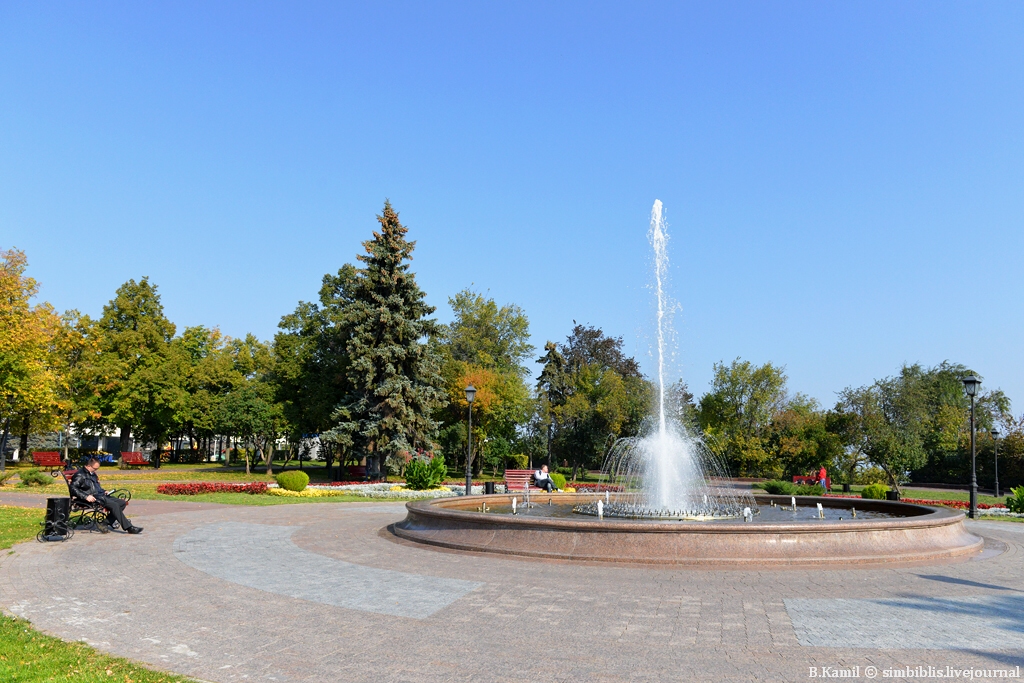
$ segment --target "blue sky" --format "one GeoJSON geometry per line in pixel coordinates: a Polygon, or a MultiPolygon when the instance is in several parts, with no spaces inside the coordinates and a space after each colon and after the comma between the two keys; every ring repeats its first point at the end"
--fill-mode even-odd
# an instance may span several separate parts
{"type": "Polygon", "coordinates": [[[648,220],[654,198],[663,200],[668,218],[678,345],[673,367],[700,394],[707,389],[713,362],[739,357],[786,366],[791,386],[831,406],[839,389],[895,373],[903,362],[965,362],[1017,401],[1024,401],[1021,253],[1024,247],[1024,4],[1017,2],[506,3],[33,3],[0,1],[0,246],[24,249],[47,301],[96,315],[122,281],[147,275],[159,285],[167,314],[179,325],[219,326],[226,334],[271,337],[281,316],[316,295],[321,276],[354,259],[388,196],[418,242],[413,268],[442,320],[448,319],[447,297],[469,285],[527,310],[536,344],[563,339],[576,319],[621,336],[649,371],[652,333],[648,220]]]}

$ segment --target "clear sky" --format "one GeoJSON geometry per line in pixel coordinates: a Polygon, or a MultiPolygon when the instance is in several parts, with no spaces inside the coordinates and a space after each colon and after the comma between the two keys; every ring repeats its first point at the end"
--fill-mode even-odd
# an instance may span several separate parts
{"type": "Polygon", "coordinates": [[[700,394],[707,389],[713,362],[739,357],[786,366],[791,386],[831,406],[838,390],[895,373],[903,362],[964,362],[1024,407],[1022,260],[1024,252],[1024,2],[832,2],[508,3],[14,2],[0,0],[0,246],[24,249],[46,300],[96,316],[121,282],[147,275],[158,284],[168,316],[179,325],[219,326],[226,334],[272,337],[281,316],[316,295],[322,275],[352,261],[387,196],[417,241],[413,268],[442,320],[449,319],[448,296],[469,286],[526,309],[536,344],[563,339],[576,319],[621,336],[650,372],[651,319],[648,220],[653,200],[662,199],[670,225],[673,292],[679,303],[677,372],[700,394]]]}

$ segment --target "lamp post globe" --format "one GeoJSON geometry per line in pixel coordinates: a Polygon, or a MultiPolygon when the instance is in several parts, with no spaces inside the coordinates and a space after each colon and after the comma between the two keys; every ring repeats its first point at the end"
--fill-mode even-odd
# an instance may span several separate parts
{"type": "Polygon", "coordinates": [[[470,383],[465,389],[465,393],[468,406],[467,455],[465,477],[466,475],[465,490],[465,495],[471,495],[472,483],[471,473],[472,461],[472,406],[477,389],[470,383]]]}
{"type": "Polygon", "coordinates": [[[971,483],[969,516],[972,520],[978,517],[977,506],[976,450],[975,407],[975,399],[981,380],[972,374],[962,378],[966,393],[970,398],[971,405],[970,418],[971,446],[971,483]]]}
{"type": "Polygon", "coordinates": [[[998,439],[1000,435],[1000,431],[997,427],[993,427],[990,431],[990,435],[992,436],[994,445],[994,494],[996,498],[1000,497],[1000,489],[998,477],[998,439]]]}

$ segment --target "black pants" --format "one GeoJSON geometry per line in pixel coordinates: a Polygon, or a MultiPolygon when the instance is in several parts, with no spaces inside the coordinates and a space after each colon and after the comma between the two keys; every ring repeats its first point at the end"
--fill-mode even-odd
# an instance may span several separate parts
{"type": "Polygon", "coordinates": [[[99,496],[96,501],[109,511],[107,518],[108,524],[112,518],[117,521],[122,530],[126,530],[132,526],[131,522],[124,516],[123,509],[127,503],[123,500],[119,498],[108,496],[99,496]]]}
{"type": "Polygon", "coordinates": [[[551,493],[554,487],[553,482],[550,478],[548,478],[536,482],[537,487],[545,489],[547,492],[551,493]]]}

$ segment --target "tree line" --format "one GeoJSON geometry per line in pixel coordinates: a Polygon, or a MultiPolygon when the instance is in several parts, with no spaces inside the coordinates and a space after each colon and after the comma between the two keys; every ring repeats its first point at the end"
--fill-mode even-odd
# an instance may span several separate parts
{"type": "MultiPolygon", "coordinates": [[[[386,201],[376,229],[355,261],[324,277],[317,299],[283,316],[273,340],[225,337],[217,328],[189,327],[180,332],[164,314],[156,286],[147,278],[122,284],[97,320],[72,310],[60,315],[48,303],[31,304],[39,285],[26,275],[27,257],[16,249],[0,253],[0,411],[6,432],[17,434],[24,452],[30,434],[58,431],[81,434],[117,433],[123,445],[129,439],[159,445],[178,440],[206,454],[229,441],[242,445],[247,468],[251,456],[270,468],[276,446],[284,439],[293,457],[316,436],[321,458],[334,462],[365,463],[369,470],[401,474],[412,458],[443,454],[449,467],[464,467],[469,438],[474,442],[474,472],[548,463],[573,475],[598,468],[616,440],[641,433],[656,393],[636,361],[623,351],[623,339],[576,322],[564,342],[548,342],[540,355],[531,344],[526,312],[466,288],[449,299],[453,322],[438,324],[410,267],[414,246],[393,207],[386,201]],[[475,385],[473,434],[467,434],[465,387],[475,385]]],[[[671,409],[736,476],[784,478],[826,465],[837,482],[964,482],[969,476],[968,404],[959,379],[970,369],[948,361],[932,368],[906,365],[895,376],[840,392],[836,404],[827,409],[800,393],[790,395],[783,367],[738,360],[715,365],[712,386],[698,401],[681,381],[668,389],[671,409]]],[[[1024,420],[1013,419],[1008,398],[998,391],[983,391],[977,400],[981,483],[991,481],[989,429],[1001,428],[1001,482],[1007,485],[1023,480],[1024,420]]]]}

